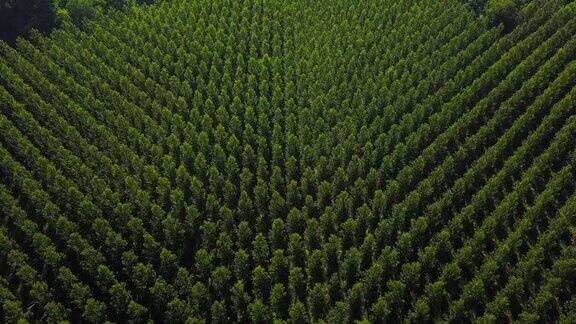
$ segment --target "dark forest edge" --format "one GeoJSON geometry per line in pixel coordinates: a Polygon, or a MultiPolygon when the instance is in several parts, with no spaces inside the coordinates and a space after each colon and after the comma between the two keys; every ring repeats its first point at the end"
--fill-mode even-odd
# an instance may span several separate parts
{"type": "MultiPolygon", "coordinates": [[[[50,1],[42,0],[0,0],[0,39],[13,44],[19,36],[27,37],[33,29],[47,34],[52,28],[59,26],[64,21],[70,21],[76,25],[80,24],[83,19],[91,19],[95,17],[97,11],[109,9],[118,10],[125,10],[136,4],[151,4],[156,0],[54,0],[50,1]]],[[[511,31],[517,23],[518,15],[518,4],[525,0],[463,0],[472,10],[481,15],[487,15],[493,25],[503,24],[505,33],[511,31]]]]}
{"type": "Polygon", "coordinates": [[[504,32],[508,32],[515,28],[518,21],[518,7],[526,1],[524,0],[463,0],[470,8],[478,14],[488,16],[490,23],[495,26],[495,25],[504,24],[504,32]]]}
{"type": "Polygon", "coordinates": [[[156,0],[53,0],[49,1],[45,0],[0,0],[0,39],[12,44],[19,36],[28,37],[33,29],[46,33],[58,26],[64,21],[70,21],[77,25],[81,23],[83,19],[89,19],[93,18],[98,10],[125,10],[136,4],[151,4],[156,0]]]}

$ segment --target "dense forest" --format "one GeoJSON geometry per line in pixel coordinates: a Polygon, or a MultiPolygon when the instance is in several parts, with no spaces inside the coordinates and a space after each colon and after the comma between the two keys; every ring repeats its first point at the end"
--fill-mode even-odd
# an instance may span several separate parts
{"type": "Polygon", "coordinates": [[[69,2],[6,1],[1,15],[19,10],[24,20],[2,20],[0,48],[0,322],[172,323],[287,322],[364,323],[576,322],[576,51],[576,0],[501,0],[479,1],[437,0],[323,0],[169,0],[146,5],[130,2],[89,3],[87,14],[76,15],[69,2]],[[47,14],[58,21],[45,26],[38,17],[47,14]]]}

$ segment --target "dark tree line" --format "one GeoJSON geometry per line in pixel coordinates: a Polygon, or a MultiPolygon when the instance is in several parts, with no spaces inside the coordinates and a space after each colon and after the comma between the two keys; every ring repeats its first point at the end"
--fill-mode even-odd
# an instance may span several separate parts
{"type": "Polygon", "coordinates": [[[155,0],[48,0],[0,0],[0,39],[13,44],[19,36],[28,37],[33,29],[46,34],[55,27],[58,27],[62,20],[68,19],[77,25],[81,23],[83,19],[92,19],[99,8],[107,9],[111,8],[119,10],[123,10],[128,8],[135,3],[142,4],[151,4],[155,0]]]}
{"type": "Polygon", "coordinates": [[[48,32],[54,26],[55,20],[55,10],[52,2],[41,0],[2,0],[0,4],[0,39],[13,43],[19,35],[27,36],[32,29],[36,29],[42,32],[48,32]]]}
{"type": "Polygon", "coordinates": [[[520,0],[464,0],[465,3],[478,14],[484,14],[488,16],[491,24],[495,26],[502,24],[504,25],[504,32],[509,32],[517,25],[518,15],[518,5],[526,1],[520,0]]]}

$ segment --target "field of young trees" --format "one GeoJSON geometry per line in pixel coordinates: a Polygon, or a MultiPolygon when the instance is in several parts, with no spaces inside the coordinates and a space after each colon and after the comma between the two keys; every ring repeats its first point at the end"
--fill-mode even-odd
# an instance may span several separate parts
{"type": "Polygon", "coordinates": [[[97,12],[95,18],[77,26],[67,22],[47,36],[36,33],[12,46],[0,41],[0,322],[158,322],[162,323],[303,322],[349,323],[357,320],[380,323],[469,322],[576,322],[576,0],[518,0],[513,15],[476,11],[459,0],[326,0],[171,0],[123,11],[97,12]]]}

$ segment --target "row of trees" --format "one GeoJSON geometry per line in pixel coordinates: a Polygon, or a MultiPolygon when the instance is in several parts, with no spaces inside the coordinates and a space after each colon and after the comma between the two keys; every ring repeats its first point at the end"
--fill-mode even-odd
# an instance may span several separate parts
{"type": "MultiPolygon", "coordinates": [[[[469,318],[481,315],[483,308],[463,312],[479,295],[484,303],[497,293],[477,288],[494,283],[486,273],[516,266],[505,255],[516,240],[528,246],[550,224],[537,212],[559,207],[573,191],[572,183],[555,180],[568,179],[572,168],[562,162],[574,145],[565,135],[573,131],[571,115],[573,64],[567,65],[574,47],[572,5],[529,3],[521,10],[530,20],[500,39],[500,27],[490,28],[485,17],[479,21],[457,3],[401,1],[382,9],[375,0],[366,5],[340,1],[312,4],[271,1],[194,1],[180,0],[109,17],[99,16],[82,31],[70,25],[48,38],[36,34],[31,42],[20,40],[17,51],[2,44],[0,62],[2,200],[7,247],[1,265],[10,263],[9,250],[19,250],[30,256],[32,269],[45,269],[37,277],[56,300],[50,314],[90,321],[115,320],[184,322],[187,318],[264,322],[276,319],[344,321],[359,319],[379,320],[469,318]],[[493,262],[481,267],[485,252],[493,262]],[[511,232],[515,222],[525,226],[511,232]]],[[[21,290],[16,267],[6,272],[4,315],[40,319],[48,303],[33,303],[21,290]]]]}
{"type": "Polygon", "coordinates": [[[487,305],[482,318],[498,320],[506,318],[512,313],[517,315],[521,320],[550,320],[557,318],[560,307],[551,302],[550,296],[559,296],[563,299],[567,299],[572,292],[573,288],[570,284],[573,277],[573,270],[570,263],[574,259],[569,253],[572,247],[569,228],[573,222],[570,218],[574,210],[574,197],[571,197],[558,212],[558,217],[551,220],[546,232],[541,234],[538,240],[523,258],[519,258],[516,268],[510,275],[508,282],[487,305]],[[550,282],[550,287],[543,282],[534,280],[535,273],[542,264],[551,265],[554,272],[550,274],[545,274],[540,278],[548,278],[552,279],[541,279],[550,282]],[[555,260],[548,256],[550,249],[560,253],[560,257],[555,260]],[[538,286],[542,287],[531,299],[526,297],[530,290],[535,290],[538,286]],[[565,283],[567,285],[561,288],[553,285],[565,283]],[[551,303],[547,305],[539,304],[543,301],[551,303]],[[538,311],[534,313],[535,307],[541,307],[538,311]],[[551,314],[546,313],[551,310],[551,314]]]}

